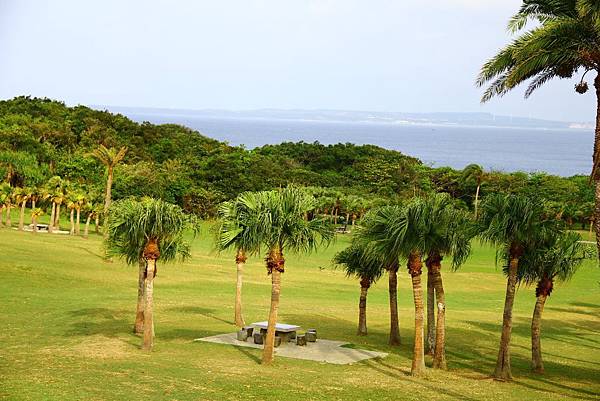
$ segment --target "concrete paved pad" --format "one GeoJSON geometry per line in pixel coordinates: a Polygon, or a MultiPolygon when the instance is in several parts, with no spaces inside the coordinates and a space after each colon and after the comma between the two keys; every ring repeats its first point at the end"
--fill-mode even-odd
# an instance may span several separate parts
{"type": "MultiPolygon", "coordinates": [[[[348,364],[368,359],[379,357],[387,357],[387,353],[378,352],[359,349],[345,348],[340,346],[347,344],[347,342],[318,339],[317,342],[310,343],[306,346],[297,346],[294,342],[286,343],[275,349],[275,353],[277,356],[324,362],[336,364],[348,364]]],[[[199,341],[262,349],[263,345],[255,344],[250,337],[246,342],[237,340],[235,332],[196,339],[193,341],[199,341]]]]}

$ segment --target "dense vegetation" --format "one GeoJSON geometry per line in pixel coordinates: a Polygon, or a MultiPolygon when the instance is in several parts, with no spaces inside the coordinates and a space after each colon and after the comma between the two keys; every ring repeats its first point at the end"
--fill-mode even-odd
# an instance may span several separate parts
{"type": "Polygon", "coordinates": [[[115,166],[113,196],[116,200],[131,196],[149,196],[180,205],[186,210],[207,218],[214,216],[219,203],[233,198],[241,192],[271,189],[293,183],[312,187],[321,205],[321,211],[355,219],[372,206],[396,199],[405,199],[432,192],[445,192],[462,201],[466,207],[473,207],[477,188],[481,184],[479,196],[496,192],[525,194],[547,199],[548,211],[570,223],[589,224],[593,211],[593,190],[585,176],[565,178],[539,173],[529,174],[520,172],[510,173],[480,171],[475,175],[472,168],[461,171],[446,167],[432,168],[402,153],[370,145],[358,146],[351,144],[324,145],[317,143],[283,143],[250,150],[213,140],[185,127],[171,124],[157,125],[146,123],[139,124],[123,116],[82,106],[68,107],[61,102],[45,99],[20,97],[0,103],[0,175],[13,187],[44,188],[51,177],[60,176],[75,191],[87,194],[88,202],[101,203],[106,183],[104,166],[93,154],[101,145],[109,149],[128,148],[124,160],[115,166]]]}

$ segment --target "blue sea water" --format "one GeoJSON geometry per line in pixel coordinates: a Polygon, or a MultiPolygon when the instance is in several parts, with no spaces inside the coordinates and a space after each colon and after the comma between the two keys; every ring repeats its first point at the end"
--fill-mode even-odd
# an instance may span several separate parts
{"type": "Polygon", "coordinates": [[[199,117],[187,115],[171,115],[124,113],[136,121],[149,121],[155,123],[176,123],[195,129],[207,136],[236,145],[244,145],[249,148],[289,141],[319,142],[325,144],[343,143],[370,144],[400,151],[405,154],[419,158],[425,163],[436,167],[447,166],[460,169],[471,163],[476,163],[490,169],[508,172],[517,171],[534,172],[543,171],[554,175],[568,176],[579,174],[589,174],[592,164],[593,132],[588,130],[479,127],[463,126],[394,124],[388,123],[311,121],[299,120],[199,117]]]}

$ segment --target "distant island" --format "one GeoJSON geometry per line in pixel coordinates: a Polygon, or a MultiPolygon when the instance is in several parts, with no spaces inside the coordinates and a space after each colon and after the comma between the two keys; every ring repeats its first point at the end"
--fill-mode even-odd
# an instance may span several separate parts
{"type": "Polygon", "coordinates": [[[199,110],[164,108],[126,107],[118,106],[92,105],[91,107],[100,110],[106,110],[127,115],[133,114],[189,117],[202,118],[237,119],[256,119],[329,122],[365,123],[384,124],[449,126],[486,127],[509,128],[591,130],[595,127],[592,122],[579,122],[557,121],[531,118],[496,115],[490,113],[472,112],[444,112],[422,113],[335,110],[263,109],[238,111],[211,109],[199,110]]]}

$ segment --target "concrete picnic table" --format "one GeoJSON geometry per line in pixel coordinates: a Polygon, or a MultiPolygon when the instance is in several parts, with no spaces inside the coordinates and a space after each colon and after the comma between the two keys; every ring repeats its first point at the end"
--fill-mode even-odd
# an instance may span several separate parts
{"type": "MultiPolygon", "coordinates": [[[[288,324],[276,323],[275,328],[275,334],[282,338],[282,345],[295,337],[298,330],[301,329],[301,326],[288,324]]],[[[251,324],[253,327],[261,329],[261,332],[266,332],[268,325],[268,321],[263,321],[261,322],[256,322],[251,324]]]]}

